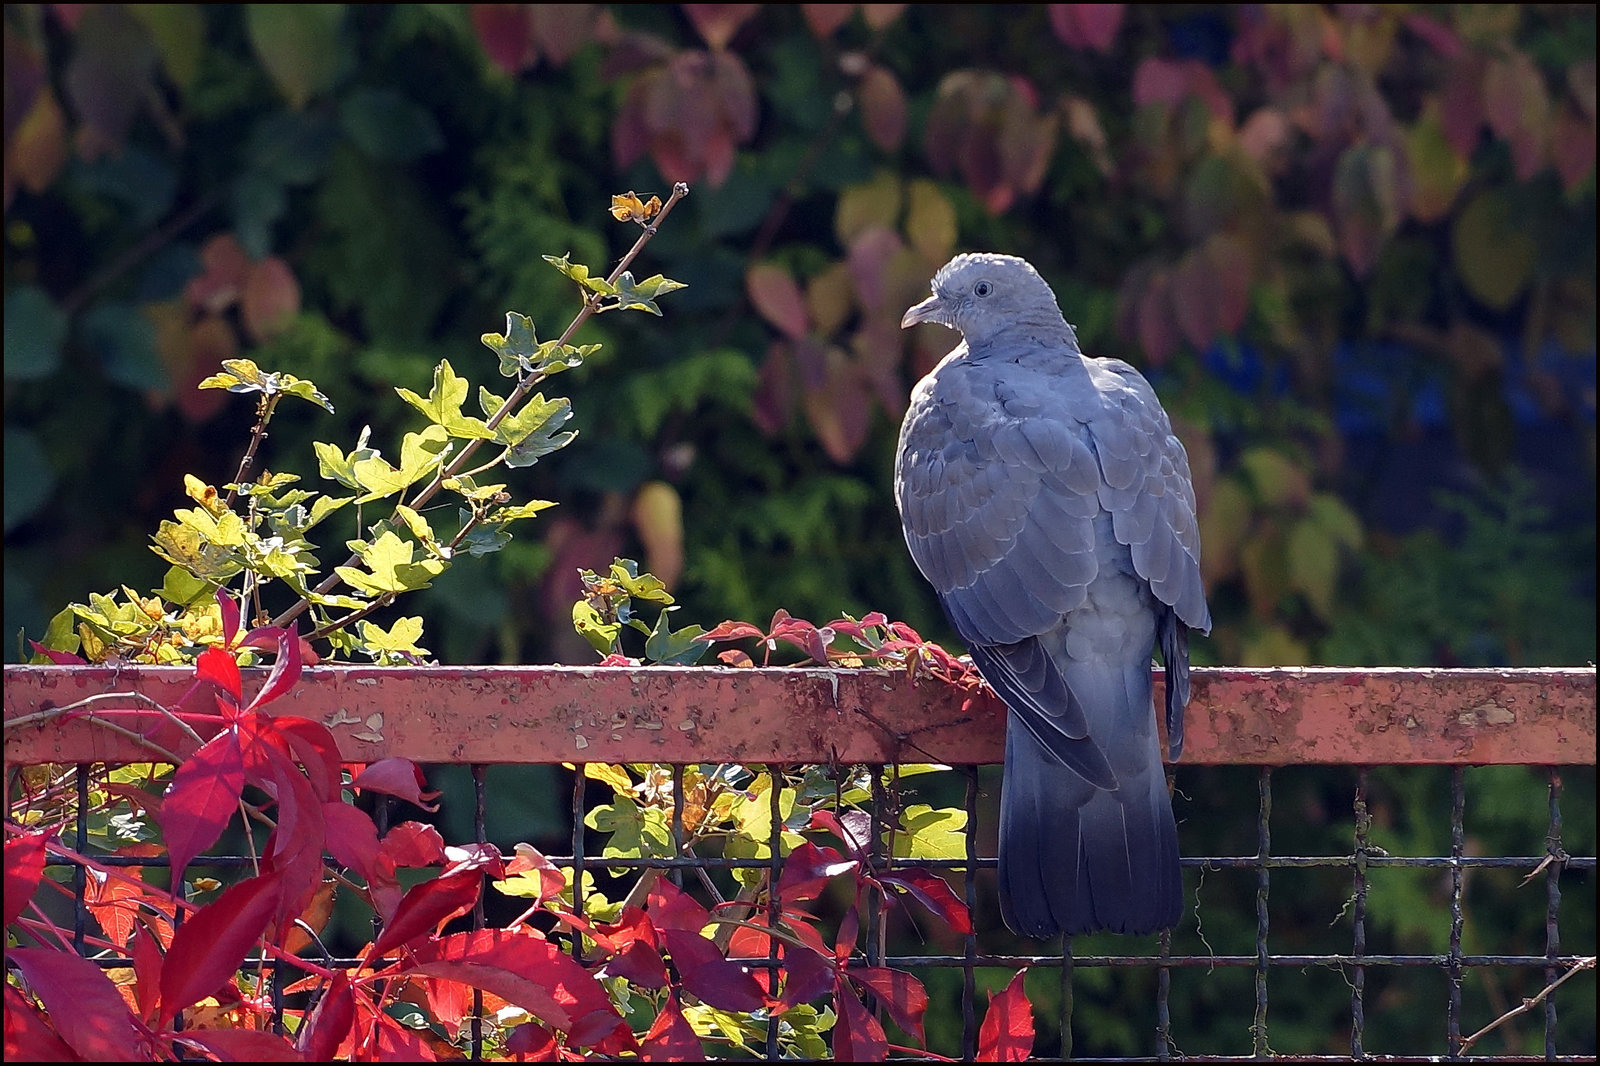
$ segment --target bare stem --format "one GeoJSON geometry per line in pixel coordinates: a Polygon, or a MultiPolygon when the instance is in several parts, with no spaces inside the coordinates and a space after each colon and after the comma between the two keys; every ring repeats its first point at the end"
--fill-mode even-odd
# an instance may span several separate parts
{"type": "Polygon", "coordinates": [[[1528,1012],[1539,1005],[1560,986],[1578,973],[1595,968],[1597,959],[1594,955],[1575,961],[1564,974],[1546,987],[1534,997],[1524,999],[1520,1005],[1508,1011],[1463,1041],[1457,1053],[1463,1055],[1480,1039],[1506,1023],[1515,1016],[1528,1012]]]}

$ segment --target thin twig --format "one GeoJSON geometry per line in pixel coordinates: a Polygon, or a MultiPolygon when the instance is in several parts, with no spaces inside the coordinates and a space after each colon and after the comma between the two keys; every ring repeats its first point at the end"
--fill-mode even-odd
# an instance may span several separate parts
{"type": "Polygon", "coordinates": [[[1560,986],[1577,973],[1595,968],[1597,959],[1593,956],[1579,959],[1560,977],[1546,987],[1534,997],[1523,999],[1520,1005],[1508,1011],[1463,1041],[1456,1054],[1463,1055],[1481,1038],[1506,1023],[1515,1016],[1528,1012],[1539,1005],[1560,986]]]}

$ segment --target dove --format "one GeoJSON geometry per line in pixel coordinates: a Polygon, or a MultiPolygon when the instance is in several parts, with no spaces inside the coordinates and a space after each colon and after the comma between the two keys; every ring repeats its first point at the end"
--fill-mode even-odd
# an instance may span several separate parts
{"type": "Polygon", "coordinates": [[[904,313],[902,328],[933,322],[957,331],[963,339],[913,389],[899,435],[893,486],[908,549],[982,676],[1008,707],[999,825],[998,868],[1001,918],[1017,934],[1041,939],[1100,931],[1141,934],[1174,927],[1183,912],[1178,835],[1155,724],[1152,656],[1159,644],[1164,666],[1169,757],[1181,755],[1184,710],[1189,698],[1188,633],[1208,633],[1212,622],[1201,578],[1196,504],[1187,455],[1149,382],[1126,361],[1084,356],[1050,286],[1027,261],[1007,254],[971,253],[955,256],[931,278],[932,295],[904,313]]]}

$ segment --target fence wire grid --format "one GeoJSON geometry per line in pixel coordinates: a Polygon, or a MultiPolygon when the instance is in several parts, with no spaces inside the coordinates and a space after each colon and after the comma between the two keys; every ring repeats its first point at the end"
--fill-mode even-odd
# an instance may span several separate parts
{"type": "MultiPolygon", "coordinates": [[[[1542,852],[1519,855],[1480,854],[1469,830],[1468,767],[1175,767],[1187,907],[1178,930],[1151,937],[1100,935],[1044,943],[1013,938],[998,923],[994,894],[993,820],[999,768],[966,764],[934,776],[964,814],[963,855],[949,859],[895,857],[884,847],[910,779],[887,781],[884,766],[870,766],[870,866],[875,872],[916,865],[944,875],[974,915],[975,933],[955,935],[871,897],[853,965],[893,967],[917,975],[928,988],[927,1047],[941,1056],[974,1059],[987,998],[1024,966],[1037,1029],[1034,1057],[1089,1061],[1294,1059],[1320,1061],[1456,1058],[1489,1054],[1500,1060],[1593,1061],[1595,855],[1568,853],[1563,826],[1564,779],[1578,780],[1586,842],[1592,851],[1594,767],[1528,767],[1524,778],[1547,812],[1542,852]],[[1373,792],[1384,793],[1382,817],[1428,821],[1432,812],[1405,809],[1406,775],[1432,775],[1409,788],[1448,788],[1448,848],[1437,854],[1392,855],[1376,841],[1373,792]],[[1305,797],[1337,791],[1342,777],[1350,805],[1341,827],[1349,849],[1336,854],[1279,854],[1272,831],[1287,817],[1300,828],[1305,797]],[[1222,836],[1253,837],[1254,851],[1193,855],[1196,828],[1217,815],[1186,795],[1197,786],[1216,792],[1254,785],[1254,819],[1229,818],[1222,836]],[[1517,931],[1494,928],[1503,916],[1473,912],[1472,880],[1515,878],[1509,893],[1524,912],[1517,931]],[[1334,880],[1345,897],[1316,931],[1296,912],[1310,877],[1326,898],[1334,880]],[[1274,819],[1275,794],[1301,773],[1316,775],[1309,788],[1293,788],[1296,809],[1274,819]],[[1582,935],[1563,940],[1563,908],[1582,935]],[[1474,942],[1503,947],[1509,935],[1516,950],[1473,951],[1474,942]]],[[[771,788],[771,859],[689,853],[684,824],[684,764],[673,764],[672,858],[626,858],[601,855],[602,836],[583,824],[598,795],[578,764],[565,803],[565,854],[546,854],[581,886],[585,877],[666,876],[710,905],[732,897],[733,869],[762,868],[779,884],[785,823],[777,788],[771,788]]],[[[513,841],[491,838],[488,827],[509,797],[557,786],[560,770],[470,763],[470,796],[447,785],[444,808],[471,806],[472,837],[510,851],[513,841]]],[[[86,869],[55,862],[73,882],[75,946],[106,968],[132,963],[84,949],[90,921],[86,869]]],[[[762,1043],[730,1056],[780,1059],[783,1019],[771,1017],[762,1043]]],[[[263,960],[279,1011],[294,973],[277,961],[263,960]]],[[[201,856],[189,868],[248,869],[248,855],[201,856]]],[[[779,784],[794,766],[755,764],[747,769],[779,784]]],[[[91,765],[78,766],[79,809],[87,812],[91,765]]],[[[163,867],[166,861],[105,855],[107,865],[163,867]]],[[[399,802],[379,796],[375,813],[382,832],[399,802]]],[[[482,899],[462,927],[494,924],[482,899]]],[[[91,849],[87,815],[74,829],[80,855],[91,849]]],[[[775,940],[770,957],[740,960],[753,967],[780,967],[775,940]]],[[[475,1021],[470,1055],[479,1057],[483,1032],[475,1021]]],[[[328,957],[328,966],[355,967],[360,959],[328,957]]],[[[773,898],[758,904],[775,915],[783,901],[773,898]]],[[[1493,822],[1499,810],[1471,811],[1493,822]]]]}

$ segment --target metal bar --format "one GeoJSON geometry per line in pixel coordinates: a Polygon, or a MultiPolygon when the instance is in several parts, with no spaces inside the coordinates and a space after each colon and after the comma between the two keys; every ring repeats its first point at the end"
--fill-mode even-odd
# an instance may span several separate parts
{"type": "Polygon", "coordinates": [[[1452,810],[1451,815],[1451,842],[1452,858],[1457,861],[1451,867],[1451,900],[1450,961],[1447,969],[1448,991],[1446,1024],[1448,1056],[1453,1059],[1460,1057],[1462,1037],[1460,1026],[1462,982],[1463,978],[1460,960],[1462,952],[1462,935],[1464,924],[1463,901],[1463,871],[1459,862],[1464,853],[1465,840],[1464,825],[1464,768],[1453,767],[1451,777],[1452,810]]]}
{"type": "MultiPolygon", "coordinates": [[[[487,843],[486,824],[487,791],[486,778],[486,767],[482,764],[473,764],[470,769],[472,778],[474,807],[473,820],[475,842],[481,845],[487,843]]],[[[483,1044],[483,995],[481,989],[474,987],[472,994],[472,1010],[469,1040],[469,1058],[474,1061],[482,1060],[483,1044]]],[[[480,891],[473,908],[472,925],[474,930],[482,930],[485,925],[485,918],[483,894],[488,890],[488,877],[480,879],[480,891]]]]}
{"type": "MultiPolygon", "coordinates": [[[[1561,837],[1562,823],[1560,807],[1561,777],[1556,768],[1550,768],[1548,797],[1549,811],[1549,827],[1547,835],[1547,851],[1551,860],[1546,872],[1547,900],[1546,925],[1546,954],[1553,959],[1559,954],[1560,943],[1559,914],[1561,895],[1559,880],[1565,856],[1561,837]]],[[[1552,1059],[1556,1058],[1556,1009],[1555,996],[1549,995],[1544,1000],[1545,1058],[1552,1059]]],[[[1544,970],[1545,986],[1549,987],[1560,975],[1562,967],[1552,961],[1544,970]]]]}
{"type": "MultiPolygon", "coordinates": [[[[995,763],[1003,761],[1004,708],[996,698],[930,682],[906,683],[903,673],[864,669],[742,669],[719,667],[374,667],[327,665],[306,670],[299,684],[271,709],[329,723],[345,761],[371,762],[390,755],[437,763],[675,762],[888,763],[911,757],[920,762],[995,763]]],[[[1444,670],[1196,668],[1183,761],[1189,765],[1422,764],[1594,764],[1596,744],[1596,690],[1593,669],[1444,670]]],[[[66,721],[43,713],[97,695],[135,690],[170,706],[188,689],[194,670],[180,667],[68,667],[23,664],[4,667],[5,764],[149,761],[150,752],[81,718],[66,721]]],[[[142,712],[153,736],[182,755],[194,746],[151,711],[142,712]]],[[[264,670],[246,670],[251,688],[264,681],[264,670]]],[[[1164,680],[1155,673],[1158,706],[1164,680]]]]}
{"type": "MultiPolygon", "coordinates": [[[[1254,1056],[1260,1058],[1270,1055],[1267,1033],[1267,988],[1269,915],[1267,906],[1270,877],[1270,870],[1263,864],[1258,872],[1256,898],[1257,934],[1256,938],[1257,962],[1255,977],[1256,1004],[1252,1030],[1254,1056]]],[[[1264,860],[1270,854],[1271,768],[1262,768],[1259,778],[1259,811],[1258,838],[1259,856],[1264,860]]]]}
{"type": "Polygon", "coordinates": [[[1357,1060],[1364,1059],[1366,965],[1362,960],[1366,950],[1366,919],[1367,893],[1366,862],[1369,850],[1371,821],[1367,801],[1367,769],[1363,767],[1357,770],[1354,804],[1353,921],[1353,954],[1355,958],[1351,988],[1352,1003],[1351,1058],[1357,1060]]]}

